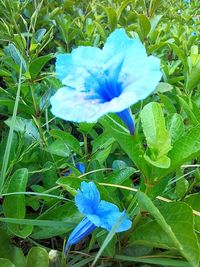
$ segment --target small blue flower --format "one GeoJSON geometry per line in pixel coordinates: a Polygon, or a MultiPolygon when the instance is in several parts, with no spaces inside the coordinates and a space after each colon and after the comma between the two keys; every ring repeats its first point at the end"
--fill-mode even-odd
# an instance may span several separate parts
{"type": "Polygon", "coordinates": [[[94,182],[81,182],[81,188],[75,197],[75,203],[81,213],[85,215],[84,219],[79,223],[77,227],[73,230],[68,239],[65,250],[67,252],[70,246],[75,244],[87,236],[97,227],[101,227],[109,231],[110,231],[122,215],[125,215],[125,218],[116,231],[117,232],[121,232],[130,229],[132,223],[125,212],[126,211],[120,212],[117,206],[109,202],[100,199],[100,194],[94,182]]]}
{"type": "Polygon", "coordinates": [[[192,36],[196,36],[198,34],[196,32],[192,32],[191,35],[192,36]]]}
{"type": "MultiPolygon", "coordinates": [[[[78,163],[76,163],[75,166],[80,172],[82,174],[86,173],[85,172],[85,164],[82,162],[78,163]]],[[[65,174],[65,176],[69,176],[72,172],[72,171],[70,168],[69,171],[68,170],[65,174]]]]}
{"type": "Polygon", "coordinates": [[[184,0],[185,3],[189,4],[190,2],[190,0],[184,0]]]}
{"type": "Polygon", "coordinates": [[[102,116],[110,112],[116,113],[124,122],[128,127],[132,135],[134,131],[134,125],[133,120],[127,108],[138,101],[146,98],[155,88],[161,77],[160,64],[160,60],[153,56],[147,56],[145,48],[138,38],[133,39],[128,37],[124,29],[118,29],[111,33],[102,50],[96,47],[82,46],[75,49],[69,54],[58,54],[56,64],[56,75],[61,80],[64,87],[58,90],[55,95],[51,97],[50,101],[52,106],[51,110],[54,115],[63,119],[76,122],[86,122],[90,123],[95,122],[102,116]]]}

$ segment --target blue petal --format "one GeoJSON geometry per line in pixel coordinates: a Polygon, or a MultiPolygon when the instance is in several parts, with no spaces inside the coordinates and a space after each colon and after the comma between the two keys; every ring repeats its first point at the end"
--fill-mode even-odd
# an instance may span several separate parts
{"type": "Polygon", "coordinates": [[[117,112],[117,115],[122,119],[129,129],[130,133],[130,134],[134,134],[134,129],[135,129],[133,120],[131,115],[128,109],[124,110],[120,112],[117,112]]]}
{"type": "MultiPolygon", "coordinates": [[[[89,215],[87,215],[88,219],[94,223],[97,227],[101,227],[107,229],[105,230],[110,231],[115,224],[116,224],[120,217],[124,214],[127,214],[123,211],[124,212],[120,212],[117,206],[109,202],[101,200],[100,205],[99,205],[98,209],[95,214],[89,215]]],[[[130,229],[132,224],[127,215],[123,221],[120,225],[116,232],[121,232],[130,229]]]]}
{"type": "Polygon", "coordinates": [[[75,197],[75,202],[80,212],[86,215],[95,213],[99,205],[100,201],[100,195],[98,190],[95,184],[92,182],[86,183],[88,182],[82,182],[81,185],[81,189],[80,189],[75,197]]]}
{"type": "Polygon", "coordinates": [[[96,227],[86,216],[76,227],[72,232],[69,237],[65,248],[65,253],[67,253],[71,245],[77,244],[80,241],[91,233],[96,227]]]}
{"type": "Polygon", "coordinates": [[[56,76],[61,80],[63,84],[73,88],[79,91],[94,91],[94,89],[98,89],[99,85],[95,77],[99,72],[99,66],[103,64],[102,59],[102,51],[98,48],[94,47],[90,47],[84,46],[86,47],[79,47],[73,50],[71,54],[63,54],[57,55],[56,66],[56,76]]]}
{"type": "Polygon", "coordinates": [[[76,164],[76,168],[83,174],[85,173],[85,164],[81,162],[76,164]]]}

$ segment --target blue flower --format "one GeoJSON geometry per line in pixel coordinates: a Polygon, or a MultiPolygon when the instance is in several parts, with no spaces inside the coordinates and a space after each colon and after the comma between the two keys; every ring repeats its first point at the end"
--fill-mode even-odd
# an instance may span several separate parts
{"type": "Polygon", "coordinates": [[[84,219],[79,223],[77,227],[73,230],[68,239],[65,250],[67,252],[70,246],[75,244],[87,236],[97,227],[101,227],[109,231],[111,230],[113,226],[114,226],[121,216],[125,215],[125,218],[120,225],[116,231],[117,232],[121,232],[130,229],[132,223],[125,212],[126,211],[120,212],[117,206],[109,202],[100,199],[100,194],[94,182],[81,182],[81,188],[75,197],[75,203],[81,213],[85,215],[84,219]]]}
{"type": "Polygon", "coordinates": [[[153,56],[147,56],[145,48],[138,38],[133,39],[128,37],[124,29],[118,29],[111,33],[102,50],[96,47],[82,46],[75,49],[69,54],[58,54],[56,64],[56,75],[61,80],[64,87],[58,90],[55,95],[51,97],[50,101],[52,106],[51,110],[54,115],[65,120],[77,122],[86,122],[90,123],[95,122],[102,116],[110,112],[116,113],[124,122],[128,127],[132,135],[134,131],[134,125],[133,120],[129,112],[128,107],[140,100],[145,99],[155,88],[161,77],[160,64],[160,60],[153,56]]]}
{"type": "MultiPolygon", "coordinates": [[[[82,162],[78,163],[76,163],[75,166],[80,172],[82,174],[86,173],[85,172],[85,164],[82,162]]],[[[72,172],[72,171],[70,168],[69,171],[68,170],[65,174],[65,176],[69,176],[72,172]]]]}
{"type": "Polygon", "coordinates": [[[190,0],[184,0],[185,3],[189,4],[190,2],[190,0]]]}

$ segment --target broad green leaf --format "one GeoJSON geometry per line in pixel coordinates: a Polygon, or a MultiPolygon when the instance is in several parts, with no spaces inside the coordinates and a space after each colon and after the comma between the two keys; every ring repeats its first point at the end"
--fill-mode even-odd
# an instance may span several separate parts
{"type": "Polygon", "coordinates": [[[44,164],[44,169],[46,169],[48,170],[44,171],[42,180],[45,188],[48,189],[49,189],[55,186],[56,185],[57,177],[57,170],[54,163],[53,163],[49,161],[44,164]]]}
{"type": "Polygon", "coordinates": [[[127,180],[134,174],[135,170],[134,168],[130,167],[126,167],[124,168],[123,168],[119,170],[115,171],[111,174],[106,177],[107,178],[102,179],[102,183],[103,182],[114,184],[118,184],[118,185],[122,184],[127,180]]]}
{"type": "Polygon", "coordinates": [[[138,202],[140,207],[152,215],[163,230],[171,240],[176,248],[188,261],[193,267],[198,267],[200,259],[200,250],[197,238],[194,231],[194,225],[193,214],[192,210],[189,206],[184,203],[179,202],[177,203],[168,203],[164,205],[159,209],[154,205],[150,198],[140,191],[138,194],[138,202]]]}
{"type": "Polygon", "coordinates": [[[0,258],[0,266],[3,267],[15,267],[15,266],[10,260],[2,258],[0,258]]]}
{"type": "Polygon", "coordinates": [[[161,106],[157,103],[153,102],[146,105],[141,112],[140,116],[141,118],[143,130],[144,133],[146,138],[148,147],[150,151],[147,150],[146,155],[145,153],[145,158],[148,162],[157,167],[164,168],[168,168],[170,165],[170,160],[167,156],[167,154],[171,148],[171,139],[169,134],[165,126],[165,121],[161,106]]]}
{"type": "Polygon", "coordinates": [[[172,143],[172,144],[180,138],[184,133],[185,129],[184,130],[184,125],[182,116],[176,113],[168,117],[167,124],[167,128],[171,137],[172,143]]]}
{"type": "Polygon", "coordinates": [[[139,30],[141,33],[144,40],[150,31],[151,27],[151,26],[150,22],[146,16],[142,14],[140,14],[138,15],[139,25],[139,30]]]}
{"type": "Polygon", "coordinates": [[[109,155],[112,149],[114,142],[115,144],[115,140],[114,138],[110,136],[108,132],[104,132],[96,138],[91,142],[92,144],[93,149],[92,150],[92,160],[97,160],[101,163],[104,163],[107,158],[109,155]]]}
{"type": "Polygon", "coordinates": [[[17,48],[12,44],[9,44],[8,46],[4,48],[5,55],[6,53],[9,56],[11,56],[15,63],[16,63],[19,67],[22,61],[22,72],[25,72],[27,68],[26,63],[24,59],[17,48]]]}
{"type": "Polygon", "coordinates": [[[58,139],[54,141],[54,142],[47,146],[45,150],[49,152],[51,154],[66,158],[69,157],[70,153],[71,153],[69,148],[63,140],[58,139]]]}
{"type": "Polygon", "coordinates": [[[42,56],[35,59],[30,63],[29,70],[30,74],[32,79],[35,79],[37,77],[44,66],[49,60],[53,58],[53,55],[51,54],[43,56],[42,56]]]}
{"type": "Polygon", "coordinates": [[[101,169],[102,169],[102,167],[99,162],[98,160],[91,160],[88,165],[87,170],[87,172],[91,172],[91,173],[87,175],[87,179],[97,181],[97,182],[103,179],[104,175],[101,169]]]}
{"type": "Polygon", "coordinates": [[[159,82],[154,92],[155,93],[164,93],[172,90],[173,88],[173,86],[171,84],[163,82],[159,82]]]}
{"type": "Polygon", "coordinates": [[[34,267],[38,266],[43,267],[48,267],[49,265],[49,259],[47,251],[43,248],[39,247],[32,247],[29,252],[27,256],[27,258],[26,267],[34,267]]]}
{"type": "Polygon", "coordinates": [[[161,178],[174,171],[183,164],[192,159],[195,159],[199,154],[200,156],[200,126],[197,126],[190,129],[175,142],[172,149],[169,153],[168,156],[169,156],[171,160],[171,164],[169,168],[165,170],[157,170],[158,172],[159,173],[155,174],[157,177],[161,178]]]}
{"type": "Polygon", "coordinates": [[[150,221],[143,223],[142,224],[137,226],[136,230],[134,232],[130,237],[129,242],[129,246],[136,245],[145,245],[150,247],[166,249],[171,249],[175,250],[176,248],[175,244],[174,243],[170,237],[155,220],[150,220],[150,221]]]}
{"type": "Polygon", "coordinates": [[[42,40],[42,39],[46,32],[46,29],[44,28],[42,28],[38,30],[33,34],[33,38],[36,43],[40,43],[42,40]]]}
{"type": "MultiPolygon", "coordinates": [[[[25,196],[21,194],[17,195],[13,195],[7,196],[6,195],[3,203],[3,207],[4,215],[7,217],[19,219],[24,219],[26,213],[25,196]]],[[[18,192],[22,192],[26,191],[26,186],[28,179],[28,170],[24,168],[25,169],[18,169],[13,175],[8,186],[8,189],[7,193],[18,192]]],[[[8,224],[9,230],[15,234],[16,235],[23,238],[27,237],[32,231],[32,226],[22,226],[18,224],[8,224]]]]}
{"type": "MultiPolygon", "coordinates": [[[[15,125],[14,126],[14,130],[17,132],[24,133],[27,137],[39,140],[40,138],[40,136],[38,130],[32,120],[23,118],[18,116],[19,117],[16,117],[15,125]]],[[[10,128],[11,126],[12,119],[10,118],[5,121],[5,122],[10,128]]]]}
{"type": "Polygon", "coordinates": [[[164,15],[156,15],[150,19],[151,27],[151,29],[149,33],[149,35],[150,37],[152,33],[153,34],[155,29],[156,29],[157,26],[163,16],[164,15]]]}
{"type": "Polygon", "coordinates": [[[123,160],[114,160],[112,164],[113,171],[114,169],[115,171],[123,169],[127,167],[126,161],[125,163],[123,160]]]}
{"type": "Polygon", "coordinates": [[[72,150],[80,155],[82,155],[82,153],[80,145],[78,140],[72,135],[66,132],[59,130],[51,130],[50,133],[50,135],[57,139],[59,139],[63,141],[66,145],[67,146],[72,149],[72,150]]]}

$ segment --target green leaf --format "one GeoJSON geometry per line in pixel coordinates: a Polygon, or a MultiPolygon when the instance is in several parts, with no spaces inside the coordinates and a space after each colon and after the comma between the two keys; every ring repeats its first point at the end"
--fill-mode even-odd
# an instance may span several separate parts
{"type": "Polygon", "coordinates": [[[187,68],[188,66],[186,58],[186,56],[183,49],[179,47],[175,44],[173,43],[169,43],[169,45],[173,50],[178,57],[181,61],[183,65],[187,68]]]}
{"type": "Polygon", "coordinates": [[[107,130],[111,137],[114,137],[115,139],[120,145],[137,167],[144,175],[146,177],[148,177],[148,167],[144,160],[143,161],[144,152],[143,147],[137,134],[131,135],[127,133],[123,126],[122,126],[110,116],[105,116],[99,120],[106,130],[107,130]]]}
{"type": "Polygon", "coordinates": [[[59,140],[55,140],[54,142],[47,146],[45,150],[49,152],[51,154],[66,158],[69,157],[70,153],[71,153],[69,148],[63,141],[58,139],[59,140]]]}
{"type": "Polygon", "coordinates": [[[199,123],[198,119],[193,112],[192,108],[184,99],[179,96],[178,95],[178,99],[179,101],[181,106],[186,113],[189,119],[193,125],[198,125],[199,123]]]}
{"type": "Polygon", "coordinates": [[[173,86],[171,84],[163,82],[159,82],[154,92],[155,93],[164,93],[172,90],[173,88],[173,86]]]}
{"type": "Polygon", "coordinates": [[[159,210],[147,196],[143,193],[139,191],[138,195],[138,202],[140,207],[151,214],[157,222],[173,243],[175,247],[188,261],[193,267],[199,266],[200,256],[200,251],[197,238],[195,234],[193,224],[194,226],[193,214],[192,210],[189,206],[184,203],[179,202],[177,203],[168,203],[162,206],[159,210]]]}
{"type": "MultiPolygon", "coordinates": [[[[5,258],[10,260],[15,266],[16,267],[24,267],[25,265],[25,257],[21,248],[15,247],[17,246],[12,245],[12,242],[9,237],[5,230],[5,227],[2,226],[2,228],[0,228],[0,248],[1,246],[0,254],[0,258],[5,258]]],[[[1,267],[1,262],[0,265],[1,267]]]]}
{"type": "Polygon", "coordinates": [[[109,155],[112,149],[113,145],[115,141],[115,139],[114,138],[110,136],[108,132],[104,131],[104,132],[92,141],[92,148],[93,146],[92,153],[92,160],[97,160],[101,163],[104,163],[107,158],[109,155]]]}
{"type": "Polygon", "coordinates": [[[171,98],[165,95],[161,94],[159,94],[159,96],[161,100],[165,107],[165,108],[170,114],[175,113],[177,112],[172,100],[172,96],[171,98]]]}
{"type": "Polygon", "coordinates": [[[113,31],[117,26],[117,21],[118,23],[116,11],[115,12],[114,8],[110,7],[108,7],[106,8],[105,9],[108,19],[108,24],[111,31],[113,31]]]}
{"type": "Polygon", "coordinates": [[[114,172],[110,175],[109,174],[106,178],[102,179],[102,182],[111,183],[111,184],[115,184],[119,185],[124,183],[127,180],[135,173],[135,169],[131,167],[126,167],[124,168],[123,168],[114,172]]]}
{"type": "Polygon", "coordinates": [[[57,171],[56,167],[54,163],[48,161],[48,162],[45,163],[43,168],[49,170],[44,171],[43,175],[43,179],[42,179],[45,189],[49,189],[55,186],[56,184],[57,178],[58,174],[57,176],[57,171]]]}
{"type": "Polygon", "coordinates": [[[80,145],[78,140],[72,135],[66,132],[59,130],[51,130],[50,133],[50,135],[57,139],[58,139],[62,140],[65,144],[65,145],[69,147],[75,152],[80,155],[82,155],[82,153],[80,145]]]}
{"type": "Polygon", "coordinates": [[[154,264],[160,266],[160,265],[168,267],[168,266],[175,267],[189,267],[188,264],[188,262],[180,260],[176,260],[172,259],[159,257],[158,255],[146,257],[133,257],[122,255],[116,255],[115,258],[116,259],[119,261],[120,260],[126,262],[132,262],[141,263],[154,264]]]}
{"type": "Polygon", "coordinates": [[[150,31],[151,27],[150,21],[148,19],[145,15],[141,14],[138,15],[139,25],[139,31],[141,32],[143,39],[145,39],[150,31]]]}
{"type": "MultiPolygon", "coordinates": [[[[25,217],[26,213],[25,196],[20,194],[21,195],[15,195],[5,196],[4,202],[3,203],[3,207],[4,215],[7,217],[19,219],[23,219],[25,217]]],[[[26,186],[28,179],[28,170],[24,168],[25,169],[18,169],[13,175],[8,186],[8,193],[17,192],[22,192],[26,191],[26,186]]],[[[32,231],[32,226],[26,226],[22,227],[21,225],[17,224],[8,224],[9,230],[15,234],[16,235],[23,238],[27,237],[32,231]]]]}
{"type": "Polygon", "coordinates": [[[3,267],[15,267],[15,266],[10,260],[2,258],[0,258],[0,266],[3,267]]]}
{"type": "Polygon", "coordinates": [[[35,43],[39,43],[43,40],[42,39],[46,32],[46,29],[44,28],[42,28],[38,30],[33,34],[33,38],[35,42],[35,43]]]}
{"type": "Polygon", "coordinates": [[[129,242],[129,246],[136,245],[145,245],[150,247],[175,250],[177,248],[176,247],[174,243],[170,237],[155,220],[152,220],[147,222],[143,223],[137,227],[133,234],[133,235],[130,236],[129,242]]]}
{"type": "Polygon", "coordinates": [[[143,130],[144,133],[146,138],[148,147],[150,150],[149,152],[148,149],[145,155],[145,158],[148,162],[157,167],[164,168],[168,168],[170,165],[170,160],[167,156],[167,154],[171,148],[171,139],[169,134],[165,126],[165,121],[161,106],[157,103],[153,102],[146,105],[141,112],[140,116],[141,118],[143,130]]]}
{"type": "Polygon", "coordinates": [[[195,159],[199,154],[200,156],[200,126],[197,126],[190,129],[175,142],[171,151],[169,152],[168,156],[169,156],[171,160],[171,164],[169,168],[165,170],[158,170],[158,173],[155,175],[161,178],[174,171],[183,164],[192,159],[195,159]]]}
{"type": "Polygon", "coordinates": [[[25,72],[27,68],[26,63],[24,59],[17,48],[12,44],[9,44],[8,46],[4,48],[4,51],[6,55],[11,56],[15,63],[16,63],[19,67],[22,62],[22,72],[25,72]]]}
{"type": "MultiPolygon", "coordinates": [[[[14,130],[17,132],[24,133],[27,137],[32,138],[38,140],[40,139],[40,136],[38,130],[32,120],[23,118],[18,116],[16,119],[14,126],[14,130]]],[[[10,118],[8,118],[5,122],[10,128],[12,124],[12,119],[10,118]]]]}
{"type": "Polygon", "coordinates": [[[149,10],[150,17],[153,17],[155,13],[155,12],[159,7],[162,3],[162,0],[151,0],[149,10]]]}
{"type": "Polygon", "coordinates": [[[198,60],[198,63],[193,67],[191,71],[188,75],[186,84],[186,88],[187,90],[191,90],[195,88],[199,83],[200,79],[200,60],[198,60]]]}
{"type": "Polygon", "coordinates": [[[182,116],[176,113],[168,117],[167,124],[167,128],[171,137],[172,143],[172,144],[180,138],[184,133],[185,129],[184,130],[184,125],[183,121],[182,116]]]}
{"type": "Polygon", "coordinates": [[[176,195],[179,199],[183,198],[187,192],[188,188],[189,188],[189,184],[187,180],[183,177],[182,178],[177,180],[176,183],[175,191],[176,195]]]}
{"type": "MultiPolygon", "coordinates": [[[[200,212],[200,193],[196,193],[194,194],[189,195],[184,199],[184,203],[185,202],[193,209],[199,212],[200,212]]],[[[199,216],[195,216],[195,226],[198,232],[199,231],[200,233],[200,218],[199,216]]]]}
{"type": "Polygon", "coordinates": [[[35,247],[31,248],[27,256],[27,260],[26,267],[34,267],[38,266],[43,267],[48,267],[49,265],[49,259],[47,251],[43,248],[39,247],[35,247]]]}
{"type": "Polygon", "coordinates": [[[150,19],[151,27],[151,29],[149,33],[149,36],[151,36],[154,32],[158,24],[163,16],[164,15],[155,15],[154,17],[150,19]]]}
{"type": "Polygon", "coordinates": [[[30,74],[32,79],[35,79],[37,77],[44,66],[49,60],[53,58],[53,55],[51,54],[48,55],[39,57],[35,59],[30,63],[29,70],[30,74]]]}

